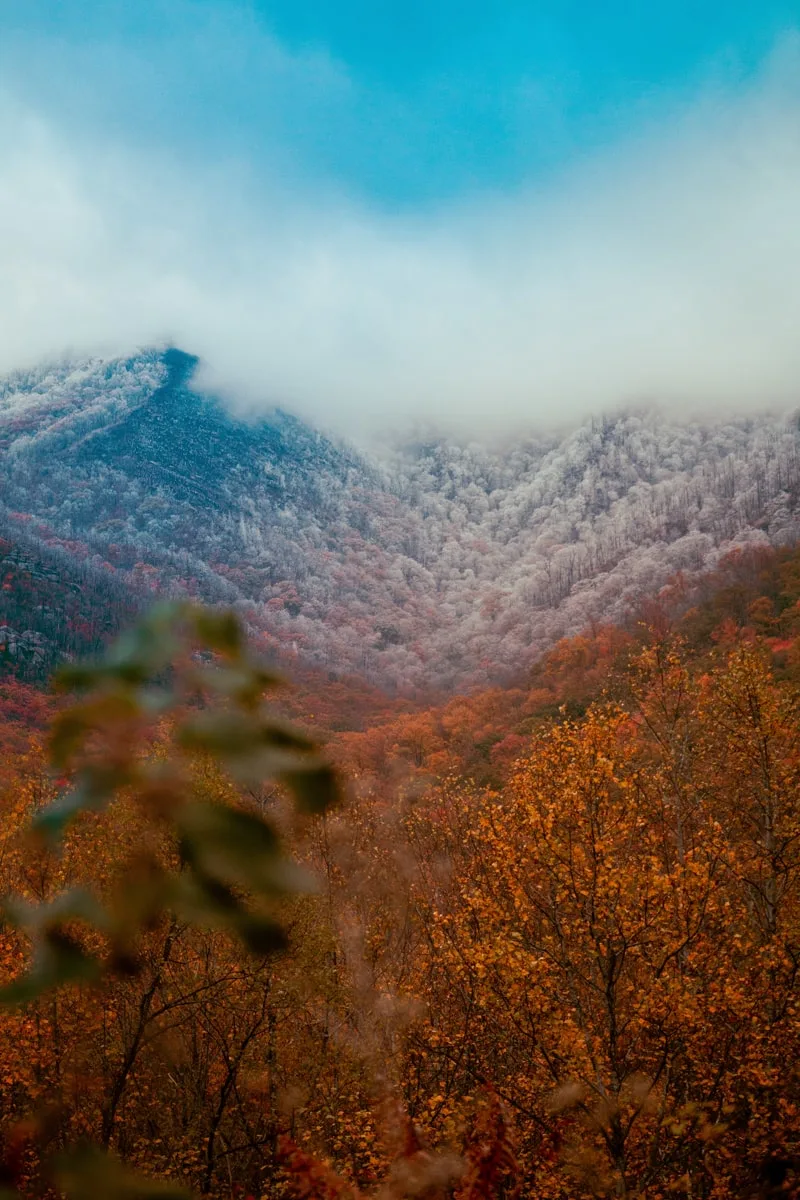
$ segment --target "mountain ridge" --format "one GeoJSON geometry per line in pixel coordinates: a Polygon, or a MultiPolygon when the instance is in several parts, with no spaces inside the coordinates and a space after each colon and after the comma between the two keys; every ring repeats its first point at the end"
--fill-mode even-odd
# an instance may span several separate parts
{"type": "Polygon", "coordinates": [[[706,424],[643,413],[593,419],[564,436],[531,436],[502,451],[429,438],[395,442],[380,458],[326,435],[276,407],[251,421],[235,415],[216,397],[194,389],[191,376],[198,359],[175,349],[145,351],[126,358],[83,360],[19,374],[0,384],[0,460],[5,480],[0,499],[0,536],[30,538],[115,579],[135,597],[186,594],[238,607],[265,649],[302,658],[334,672],[358,672],[402,690],[427,685],[458,688],[509,677],[562,637],[598,620],[617,621],[676,573],[709,570],[732,545],[791,543],[800,534],[800,433],[795,416],[760,416],[706,424]]]}

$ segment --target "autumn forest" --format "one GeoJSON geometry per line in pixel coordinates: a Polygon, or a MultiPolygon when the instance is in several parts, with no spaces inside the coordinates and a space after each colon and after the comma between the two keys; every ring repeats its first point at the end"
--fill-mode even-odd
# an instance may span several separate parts
{"type": "Polygon", "coordinates": [[[3,1195],[185,1195],[227,1197],[731,1197],[794,1194],[800,1148],[800,751],[800,552],[760,550],[734,553],[700,581],[677,578],[620,626],[597,626],[559,643],[515,683],[423,704],[308,672],[288,687],[251,659],[233,618],[195,616],[190,649],[156,616],[91,669],[71,668],[54,690],[37,690],[9,674],[0,687],[3,820],[0,836],[7,918],[0,943],[6,988],[0,1026],[3,1195]]]}

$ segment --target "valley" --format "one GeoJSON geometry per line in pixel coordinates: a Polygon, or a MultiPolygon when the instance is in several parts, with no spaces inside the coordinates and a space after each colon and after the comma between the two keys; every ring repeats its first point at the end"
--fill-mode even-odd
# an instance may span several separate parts
{"type": "Polygon", "coordinates": [[[237,607],[265,654],[344,675],[358,673],[373,683],[405,695],[503,682],[529,667],[555,642],[598,622],[620,623],[677,573],[701,575],[735,547],[791,544],[800,529],[800,431],[796,417],[764,415],[702,424],[645,412],[598,418],[562,435],[538,434],[495,449],[439,437],[399,439],[379,450],[354,447],[274,408],[249,419],[191,388],[196,359],[177,350],[151,351],[126,359],[67,363],[13,376],[0,385],[0,571],[5,581],[0,615],[4,652],[22,678],[43,677],[61,654],[92,646],[155,596],[185,595],[237,607]],[[17,605],[14,597],[32,587],[36,602],[17,605]],[[49,581],[58,577],[63,596],[48,595],[49,581]]]}

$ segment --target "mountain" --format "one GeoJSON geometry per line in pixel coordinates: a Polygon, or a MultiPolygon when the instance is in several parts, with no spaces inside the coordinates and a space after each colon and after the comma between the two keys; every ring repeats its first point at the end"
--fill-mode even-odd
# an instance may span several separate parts
{"type": "Polygon", "coordinates": [[[187,594],[239,607],[265,651],[299,656],[334,673],[356,671],[396,688],[456,687],[503,678],[527,668],[552,642],[597,620],[618,622],[677,572],[701,573],[737,544],[792,543],[800,531],[800,432],[796,416],[761,416],[714,423],[672,420],[662,413],[629,413],[589,422],[565,435],[533,435],[498,450],[439,439],[398,441],[380,454],[358,450],[275,408],[251,421],[192,387],[195,358],[176,349],[147,351],[125,359],[72,361],[15,374],[0,384],[0,648],[21,673],[33,675],[61,654],[80,653],[155,594],[187,594]]]}

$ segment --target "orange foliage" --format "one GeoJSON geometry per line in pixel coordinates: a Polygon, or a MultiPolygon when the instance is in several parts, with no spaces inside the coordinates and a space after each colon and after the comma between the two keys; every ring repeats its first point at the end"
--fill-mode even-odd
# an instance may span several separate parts
{"type": "MultiPolygon", "coordinates": [[[[681,580],[659,600],[659,629],[595,629],[558,643],[525,680],[425,707],[310,673],[284,700],[285,710],[329,731],[333,754],[351,775],[351,803],[314,830],[294,830],[296,849],[323,881],[318,894],[286,904],[293,950],[281,960],[243,961],[225,935],[164,924],[148,932],[139,974],[93,988],[81,984],[21,1011],[0,1013],[0,1128],[9,1131],[7,1178],[26,1195],[41,1193],[36,1146],[21,1131],[41,1124],[46,1149],[83,1135],[102,1141],[130,1163],[214,1197],[447,1196],[465,1199],[602,1196],[723,1200],[759,1195],[796,1195],[800,1136],[800,554],[733,555],[707,584],[681,580]],[[400,1097],[414,1136],[401,1148],[383,1134],[385,1096],[400,1097]]],[[[102,888],[148,833],[124,804],[79,824],[59,861],[21,836],[28,815],[53,793],[38,743],[51,703],[14,684],[1,687],[0,859],[5,886],[39,902],[88,879],[102,888]]],[[[7,979],[21,970],[26,948],[17,932],[0,930],[0,968],[7,979]]],[[[210,799],[225,787],[212,768],[196,765],[210,799]]],[[[252,803],[279,810],[278,793],[265,790],[252,803]]]]}

